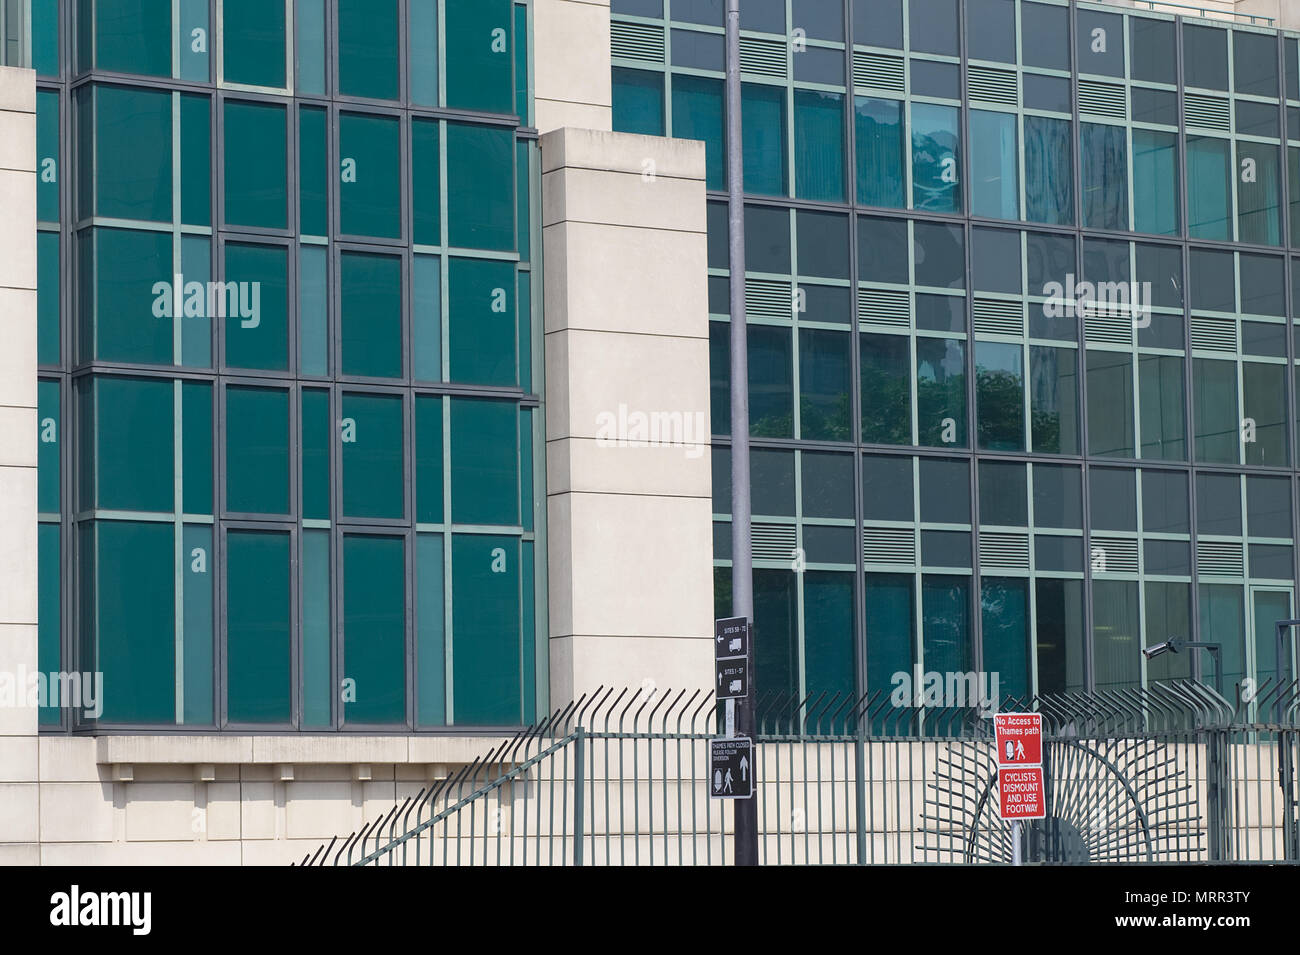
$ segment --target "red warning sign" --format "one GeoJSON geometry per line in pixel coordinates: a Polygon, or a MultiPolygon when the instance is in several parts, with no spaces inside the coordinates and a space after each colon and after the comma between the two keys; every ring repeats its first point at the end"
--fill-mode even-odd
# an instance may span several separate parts
{"type": "Polygon", "coordinates": [[[1019,767],[1000,767],[999,772],[999,806],[1001,819],[1007,821],[1045,818],[1044,776],[1042,766],[1023,766],[1019,767]]]}
{"type": "Polygon", "coordinates": [[[1003,713],[994,716],[998,763],[999,767],[1009,766],[1042,765],[1042,716],[1036,713],[1003,713]]]}

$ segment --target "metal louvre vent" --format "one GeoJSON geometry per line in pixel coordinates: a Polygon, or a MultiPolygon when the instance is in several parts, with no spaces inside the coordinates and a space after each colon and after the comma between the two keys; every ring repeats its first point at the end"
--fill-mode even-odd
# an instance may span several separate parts
{"type": "Polygon", "coordinates": [[[665,45],[663,29],[652,25],[612,21],[610,25],[611,31],[611,53],[614,58],[618,58],[663,63],[665,58],[665,45]]]}
{"type": "Polygon", "coordinates": [[[794,313],[795,301],[793,287],[789,282],[747,278],[745,282],[745,298],[746,312],[750,315],[771,318],[790,319],[794,313]]]}
{"type": "Polygon", "coordinates": [[[1085,315],[1085,331],[1088,342],[1092,343],[1097,342],[1127,345],[1131,345],[1133,337],[1133,319],[1128,315],[1110,315],[1103,313],[1085,315]]]}
{"type": "Polygon", "coordinates": [[[1137,539],[1108,537],[1093,535],[1091,542],[1091,561],[1095,573],[1112,574],[1137,574],[1139,569],[1138,552],[1138,543],[1137,539]]]}
{"type": "Polygon", "coordinates": [[[868,527],[863,529],[863,556],[865,564],[884,564],[914,566],[916,561],[916,551],[915,532],[909,528],[874,528],[868,527]]]}
{"type": "Polygon", "coordinates": [[[855,51],[853,55],[853,82],[855,87],[893,92],[901,94],[905,91],[905,67],[903,58],[870,52],[855,51]]]}
{"type": "Polygon", "coordinates": [[[1225,132],[1230,130],[1229,100],[1189,92],[1184,95],[1184,118],[1186,125],[1225,132]]]}
{"type": "Polygon", "coordinates": [[[1029,571],[1029,538],[1027,532],[986,532],[980,531],[978,549],[981,567],[989,568],[1029,571]]]}
{"type": "Polygon", "coordinates": [[[972,65],[968,72],[968,86],[970,99],[980,101],[1014,106],[1018,105],[1018,78],[1016,72],[972,65]]]}
{"type": "Polygon", "coordinates": [[[977,297],[973,304],[973,314],[975,333],[1020,336],[1024,334],[1024,308],[1022,303],[1014,301],[983,299],[977,297]]]}
{"type": "Polygon", "coordinates": [[[1207,351],[1234,353],[1238,350],[1237,331],[1238,327],[1236,319],[1221,317],[1192,316],[1191,321],[1191,341],[1193,349],[1207,351]]]}
{"type": "Polygon", "coordinates": [[[740,41],[740,63],[742,73],[786,79],[787,75],[787,45],[779,41],[745,37],[741,36],[740,41]]]}
{"type": "Polygon", "coordinates": [[[1113,118],[1122,120],[1127,118],[1126,91],[1124,86],[1080,78],[1078,82],[1078,98],[1080,113],[1113,118]]]}
{"type": "Polygon", "coordinates": [[[1244,576],[1244,549],[1240,542],[1197,541],[1197,574],[1202,575],[1240,577],[1244,576]]]}
{"type": "Polygon", "coordinates": [[[909,328],[911,323],[911,313],[910,296],[907,291],[876,289],[862,289],[859,293],[859,325],[877,325],[895,328],[909,328]]]}
{"type": "Polygon", "coordinates": [[[752,554],[754,559],[776,561],[793,561],[796,557],[796,530],[795,525],[763,523],[754,522],[752,526],[752,554]]]}

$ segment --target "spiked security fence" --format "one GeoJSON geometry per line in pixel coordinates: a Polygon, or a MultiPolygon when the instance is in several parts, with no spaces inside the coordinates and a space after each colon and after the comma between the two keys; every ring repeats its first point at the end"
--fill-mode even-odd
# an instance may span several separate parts
{"type": "MultiPolygon", "coordinates": [[[[501,743],[454,774],[412,795],[360,830],[330,841],[302,859],[304,865],[522,865],[727,864],[732,862],[731,804],[708,797],[708,740],[719,735],[718,708],[711,694],[600,689],[501,743]]],[[[1267,683],[1253,699],[1231,703],[1201,683],[1185,681],[1137,689],[1003,701],[1000,711],[1034,711],[1043,714],[1047,819],[1023,825],[1022,856],[1029,863],[1300,861],[1297,767],[1300,763],[1300,683],[1267,683]]],[[[998,818],[992,720],[978,707],[896,706],[886,693],[855,698],[761,699],[755,753],[761,860],[767,864],[1005,863],[1012,859],[1011,829],[998,818]]]]}

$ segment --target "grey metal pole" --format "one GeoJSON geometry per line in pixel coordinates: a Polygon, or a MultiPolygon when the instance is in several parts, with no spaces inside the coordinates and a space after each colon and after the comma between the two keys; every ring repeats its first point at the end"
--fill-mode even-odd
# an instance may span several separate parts
{"type": "Polygon", "coordinates": [[[1019,820],[1013,820],[1011,824],[1012,842],[1012,866],[1018,866],[1022,865],[1021,827],[1023,823],[1019,820]]]}
{"type": "MultiPolygon", "coordinates": [[[[750,474],[746,312],[745,307],[745,261],[740,60],[739,42],[740,14],[739,0],[727,0],[726,51],[727,120],[727,160],[729,189],[730,347],[732,530],[732,568],[733,616],[746,618],[750,623],[748,695],[736,705],[736,734],[753,738],[755,730],[754,698],[755,694],[750,474]]],[[[758,779],[755,774],[755,797],[735,802],[735,864],[739,866],[758,865],[757,815],[758,779]]]]}

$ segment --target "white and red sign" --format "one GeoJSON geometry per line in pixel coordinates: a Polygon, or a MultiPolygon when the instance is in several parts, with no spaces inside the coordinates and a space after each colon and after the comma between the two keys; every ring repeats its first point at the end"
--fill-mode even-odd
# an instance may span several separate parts
{"type": "Polygon", "coordinates": [[[1042,763],[1042,719],[1039,713],[1007,713],[994,715],[996,744],[998,752],[999,813],[1002,819],[1008,821],[1045,818],[1045,784],[1042,763]]]}

